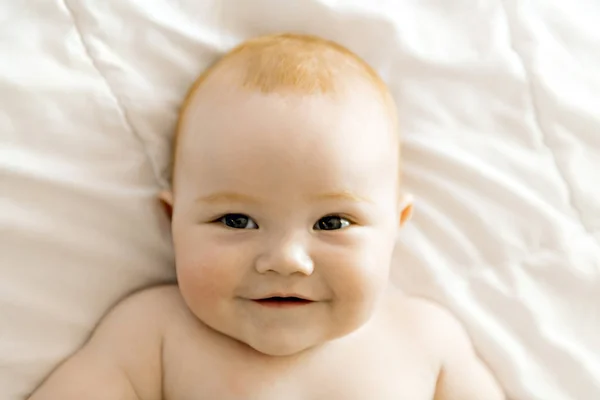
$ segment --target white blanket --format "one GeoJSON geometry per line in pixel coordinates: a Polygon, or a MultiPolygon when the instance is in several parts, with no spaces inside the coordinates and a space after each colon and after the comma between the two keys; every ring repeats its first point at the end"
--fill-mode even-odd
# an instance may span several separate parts
{"type": "Polygon", "coordinates": [[[435,299],[450,309],[464,323],[481,357],[487,362],[513,400],[595,400],[600,393],[600,3],[586,0],[430,0],[426,1],[320,0],[53,0],[0,0],[0,399],[21,399],[57,364],[81,345],[103,312],[133,289],[174,278],[168,225],[153,196],[167,182],[170,139],[183,96],[197,74],[224,51],[245,38],[278,31],[306,32],[324,36],[348,46],[375,66],[389,84],[397,100],[405,142],[404,159],[407,187],[416,195],[416,215],[399,242],[392,279],[407,292],[435,299]]]}

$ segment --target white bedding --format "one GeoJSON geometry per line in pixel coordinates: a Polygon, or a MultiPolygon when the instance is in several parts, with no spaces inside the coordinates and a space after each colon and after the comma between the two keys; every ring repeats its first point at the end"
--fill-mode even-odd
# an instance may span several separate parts
{"type": "Polygon", "coordinates": [[[0,0],[0,399],[22,399],[55,365],[80,346],[105,310],[133,289],[174,278],[168,226],[153,196],[167,182],[170,137],[182,98],[195,76],[221,53],[245,38],[274,31],[308,32],[334,39],[351,48],[376,67],[390,85],[398,103],[405,141],[406,184],[416,197],[416,215],[400,240],[393,270],[393,281],[407,292],[436,299],[461,318],[482,358],[488,363],[513,400],[599,400],[600,396],[600,3],[583,0],[429,0],[425,1],[313,0],[152,0],[35,0],[24,1],[0,0]]]}

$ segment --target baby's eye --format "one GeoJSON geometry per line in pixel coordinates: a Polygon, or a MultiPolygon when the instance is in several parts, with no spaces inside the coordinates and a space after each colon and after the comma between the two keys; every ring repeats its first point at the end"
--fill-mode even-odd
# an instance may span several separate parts
{"type": "Polygon", "coordinates": [[[235,229],[258,229],[257,225],[249,216],[242,214],[226,214],[218,220],[228,227],[235,229]]]}
{"type": "Polygon", "coordinates": [[[331,216],[326,216],[318,220],[316,224],[314,225],[313,229],[318,230],[337,230],[342,229],[347,227],[352,223],[345,218],[338,216],[333,215],[331,216]]]}

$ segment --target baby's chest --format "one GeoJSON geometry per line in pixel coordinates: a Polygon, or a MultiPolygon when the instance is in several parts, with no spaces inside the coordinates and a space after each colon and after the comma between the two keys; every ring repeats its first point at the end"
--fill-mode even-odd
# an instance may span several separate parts
{"type": "Polygon", "coordinates": [[[418,358],[408,357],[403,359],[399,356],[371,354],[364,352],[338,356],[334,354],[327,358],[312,360],[292,366],[254,364],[231,357],[216,358],[209,363],[181,362],[178,368],[165,371],[165,400],[282,400],[364,400],[369,399],[388,400],[431,400],[434,394],[436,377],[429,366],[418,358]]]}

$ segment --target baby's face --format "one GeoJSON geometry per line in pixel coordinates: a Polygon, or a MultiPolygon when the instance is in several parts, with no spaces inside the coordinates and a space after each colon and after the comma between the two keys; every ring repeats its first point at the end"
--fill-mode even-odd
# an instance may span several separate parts
{"type": "Polygon", "coordinates": [[[180,291],[191,311],[210,327],[269,355],[289,355],[350,333],[366,322],[387,286],[389,266],[400,218],[398,191],[398,148],[389,116],[372,88],[359,84],[350,95],[333,97],[267,94],[241,89],[229,89],[221,82],[209,82],[193,97],[182,125],[174,185],[175,189],[172,226],[180,291]],[[276,298],[287,296],[305,299],[281,301],[276,298]]]}

